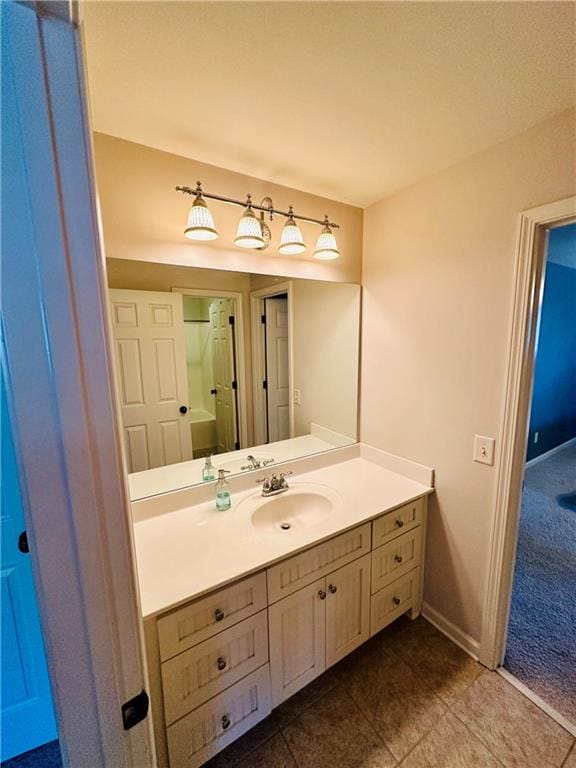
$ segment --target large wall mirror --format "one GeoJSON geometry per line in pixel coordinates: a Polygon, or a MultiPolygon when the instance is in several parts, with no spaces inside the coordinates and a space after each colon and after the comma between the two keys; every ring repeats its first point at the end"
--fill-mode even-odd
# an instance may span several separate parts
{"type": "Polygon", "coordinates": [[[289,460],[357,442],[360,286],[348,284],[196,268],[127,260],[107,259],[108,279],[119,401],[131,499],[138,499],[210,480],[209,465],[235,474],[273,466],[289,460]]]}

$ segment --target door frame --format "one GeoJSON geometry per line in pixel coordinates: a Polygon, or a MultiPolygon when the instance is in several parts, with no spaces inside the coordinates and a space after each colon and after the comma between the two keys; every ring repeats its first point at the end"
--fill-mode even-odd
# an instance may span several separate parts
{"type": "Polygon", "coordinates": [[[267,403],[265,390],[258,383],[264,381],[266,374],[265,351],[265,334],[261,318],[264,313],[265,305],[265,299],[286,294],[288,303],[289,386],[289,438],[294,437],[294,410],[293,405],[294,383],[293,379],[294,361],[293,338],[293,284],[291,280],[250,292],[250,302],[252,345],[253,395],[254,429],[254,445],[262,445],[268,443],[267,420],[267,403]]]}
{"type": "Polygon", "coordinates": [[[539,317],[543,292],[548,230],[576,220],[576,195],[572,197],[523,211],[519,217],[516,246],[512,324],[510,334],[504,415],[500,438],[501,451],[498,468],[495,510],[491,539],[486,596],[484,604],[483,625],[479,656],[480,661],[490,669],[495,669],[502,664],[505,654],[512,593],[529,423],[539,317]]]}
{"type": "Polygon", "coordinates": [[[237,392],[237,400],[240,449],[251,447],[251,443],[248,429],[247,396],[245,326],[243,306],[243,292],[173,287],[171,291],[189,296],[233,299],[235,304],[235,316],[234,351],[237,369],[236,373],[238,385],[237,392]]]}
{"type": "Polygon", "coordinates": [[[155,758],[150,715],[128,731],[123,728],[122,705],[148,687],[128,490],[123,465],[118,413],[115,403],[104,262],[95,193],[90,123],[87,108],[80,30],[64,11],[77,12],[69,3],[4,3],[1,11],[9,33],[2,39],[10,64],[8,75],[13,83],[17,101],[10,113],[14,143],[10,150],[19,179],[7,198],[2,276],[11,289],[3,293],[2,356],[35,587],[46,649],[63,766],[120,767],[153,768],[155,758]]]}

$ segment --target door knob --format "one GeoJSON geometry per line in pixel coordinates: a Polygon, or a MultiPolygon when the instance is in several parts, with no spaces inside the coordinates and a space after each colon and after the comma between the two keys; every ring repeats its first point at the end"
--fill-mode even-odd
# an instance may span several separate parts
{"type": "Polygon", "coordinates": [[[181,414],[186,414],[188,411],[188,407],[184,405],[180,406],[179,410],[181,414]]]}
{"type": "Polygon", "coordinates": [[[212,388],[210,391],[211,396],[212,395],[216,395],[217,394],[217,390],[216,388],[212,388]]]}

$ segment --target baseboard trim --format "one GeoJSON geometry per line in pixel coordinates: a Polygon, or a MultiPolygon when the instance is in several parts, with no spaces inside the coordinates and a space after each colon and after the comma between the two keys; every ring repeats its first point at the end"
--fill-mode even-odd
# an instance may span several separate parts
{"type": "Polygon", "coordinates": [[[554,720],[562,727],[572,735],[576,737],[576,725],[567,720],[563,715],[558,712],[513,675],[502,667],[498,667],[496,671],[508,682],[549,716],[554,720]]]}
{"type": "Polygon", "coordinates": [[[562,450],[572,445],[576,445],[576,437],[575,437],[530,460],[525,463],[525,467],[526,469],[533,466],[557,453],[562,450]]]}
{"type": "Polygon", "coordinates": [[[423,601],[422,608],[422,615],[435,627],[476,661],[479,660],[480,643],[454,624],[430,605],[423,601]]]}

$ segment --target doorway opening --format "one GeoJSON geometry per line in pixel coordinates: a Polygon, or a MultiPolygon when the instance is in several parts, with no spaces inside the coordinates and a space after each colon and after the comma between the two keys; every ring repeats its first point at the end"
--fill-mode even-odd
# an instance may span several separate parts
{"type": "Polygon", "coordinates": [[[193,455],[195,459],[239,449],[238,400],[238,380],[236,347],[235,300],[229,298],[188,295],[183,296],[189,412],[193,455]]]}
{"type": "Polygon", "coordinates": [[[252,349],[254,376],[254,418],[255,440],[257,444],[273,443],[294,437],[294,425],[293,404],[297,402],[298,391],[293,389],[292,377],[293,363],[292,338],[292,287],[290,283],[282,283],[271,287],[260,289],[251,293],[252,329],[252,349]]]}
{"type": "Polygon", "coordinates": [[[573,673],[576,662],[576,602],[574,598],[576,587],[576,222],[550,230],[547,244],[535,348],[535,358],[525,469],[522,488],[518,540],[506,650],[503,668],[576,727],[576,678],[573,673]]]}

